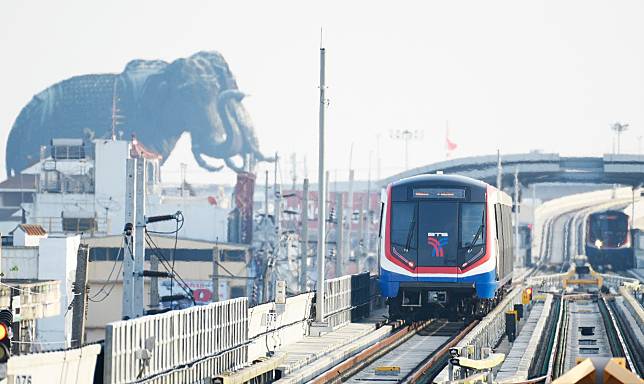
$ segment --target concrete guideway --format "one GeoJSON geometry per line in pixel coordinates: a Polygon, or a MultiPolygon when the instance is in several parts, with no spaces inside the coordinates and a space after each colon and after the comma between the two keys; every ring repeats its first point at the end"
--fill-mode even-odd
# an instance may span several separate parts
{"type": "MultiPolygon", "coordinates": [[[[644,178],[644,155],[606,154],[601,157],[565,157],[555,153],[527,153],[502,155],[501,160],[502,166],[505,171],[503,175],[503,185],[512,185],[515,169],[519,169],[519,180],[521,184],[528,185],[533,183],[564,182],[635,185],[639,185],[644,178]]],[[[498,156],[493,155],[459,158],[418,167],[389,177],[381,181],[382,186],[394,180],[417,175],[434,173],[441,171],[447,174],[457,174],[470,177],[484,181],[490,184],[496,184],[498,156]]]]}

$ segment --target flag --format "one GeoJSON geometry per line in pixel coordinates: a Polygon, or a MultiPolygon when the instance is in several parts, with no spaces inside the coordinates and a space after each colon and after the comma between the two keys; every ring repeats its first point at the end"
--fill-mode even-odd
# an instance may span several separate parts
{"type": "Polygon", "coordinates": [[[445,135],[447,154],[446,152],[447,157],[449,157],[452,151],[456,150],[457,148],[457,144],[451,141],[449,137],[449,126],[447,126],[446,129],[446,137],[445,135]]]}

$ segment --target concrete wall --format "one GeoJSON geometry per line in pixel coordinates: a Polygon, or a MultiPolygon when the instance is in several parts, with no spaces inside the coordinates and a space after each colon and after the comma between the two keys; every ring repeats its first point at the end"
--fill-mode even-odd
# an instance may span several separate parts
{"type": "Polygon", "coordinates": [[[70,346],[71,337],[71,329],[72,311],[66,311],[73,298],[72,283],[75,279],[77,253],[80,242],[80,235],[71,236],[51,237],[41,240],[40,249],[40,255],[38,259],[38,279],[45,280],[60,280],[60,305],[62,313],[58,316],[37,320],[37,339],[44,343],[45,349],[57,349],[70,346]]]}
{"type": "Polygon", "coordinates": [[[4,275],[4,279],[35,279],[38,275],[38,267],[39,249],[36,247],[21,247],[13,246],[11,247],[5,247],[2,249],[1,266],[1,270],[4,275]]]}
{"type": "Polygon", "coordinates": [[[278,351],[285,346],[296,342],[300,340],[306,335],[308,328],[307,320],[309,317],[314,293],[305,293],[300,295],[288,298],[285,305],[280,306],[272,302],[249,308],[249,338],[252,342],[249,346],[249,362],[261,356],[266,356],[266,352],[278,351]],[[273,311],[275,315],[267,315],[273,311]]]}
{"type": "Polygon", "coordinates": [[[100,345],[90,345],[79,349],[14,356],[8,361],[7,370],[9,383],[74,383],[81,384],[93,382],[97,359],[101,349],[100,345]]]}
{"type": "Polygon", "coordinates": [[[125,212],[124,206],[126,182],[126,160],[129,156],[129,142],[118,140],[117,141],[100,139],[95,141],[95,188],[96,210],[101,212],[98,214],[105,217],[106,209],[110,217],[108,233],[111,234],[121,233],[123,231],[125,212]]]}
{"type": "Polygon", "coordinates": [[[47,234],[40,236],[29,235],[25,232],[19,227],[17,227],[13,234],[13,244],[16,246],[37,247],[40,243],[41,239],[46,238],[47,234]]]}
{"type": "MultiPolygon", "coordinates": [[[[181,236],[186,238],[213,241],[227,241],[227,219],[230,210],[213,205],[208,202],[207,196],[189,197],[171,197],[149,196],[147,203],[147,215],[161,215],[174,213],[181,210],[185,218],[184,226],[181,232],[181,236]]],[[[175,222],[167,222],[163,223],[156,223],[149,226],[152,229],[162,231],[174,231],[176,227],[175,222]]]]}

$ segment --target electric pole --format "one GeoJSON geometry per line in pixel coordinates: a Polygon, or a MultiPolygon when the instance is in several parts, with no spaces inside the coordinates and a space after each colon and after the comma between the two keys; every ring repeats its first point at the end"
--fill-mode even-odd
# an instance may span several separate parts
{"type": "Polygon", "coordinates": [[[300,291],[305,293],[307,289],[308,265],[308,205],[309,183],[308,177],[303,180],[303,195],[302,200],[301,223],[302,223],[301,244],[300,277],[300,291]]]}
{"type": "Polygon", "coordinates": [[[345,254],[344,243],[344,210],[343,197],[342,192],[336,192],[336,216],[337,220],[336,229],[336,248],[335,273],[336,277],[342,276],[343,265],[342,265],[345,254]]]}
{"type": "Polygon", "coordinates": [[[319,108],[319,122],[318,185],[318,219],[317,254],[317,271],[316,308],[316,321],[323,324],[324,318],[325,258],[326,248],[325,244],[326,234],[325,221],[326,217],[325,206],[326,202],[325,200],[326,194],[324,177],[325,173],[324,156],[325,152],[324,145],[325,138],[324,133],[324,124],[326,103],[325,92],[325,48],[320,47],[320,84],[319,89],[320,93],[319,108]]]}
{"type": "Polygon", "coordinates": [[[80,244],[77,253],[77,264],[75,280],[73,292],[74,291],[72,321],[72,348],[80,348],[84,343],[85,323],[86,319],[87,305],[87,283],[88,273],[89,247],[84,244],[80,244]]]}

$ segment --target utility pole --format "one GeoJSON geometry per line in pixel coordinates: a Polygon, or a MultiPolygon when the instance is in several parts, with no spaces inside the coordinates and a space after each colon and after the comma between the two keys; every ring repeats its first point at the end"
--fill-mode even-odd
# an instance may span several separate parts
{"type": "Polygon", "coordinates": [[[158,283],[158,277],[155,273],[159,271],[159,260],[156,255],[152,254],[150,257],[150,270],[152,271],[152,275],[150,279],[149,304],[152,309],[158,309],[160,302],[158,283]]]}
{"type": "Polygon", "coordinates": [[[349,260],[352,250],[352,230],[354,207],[353,191],[354,177],[354,170],[350,168],[349,175],[349,180],[348,203],[348,211],[347,220],[345,224],[346,228],[346,235],[344,239],[345,244],[343,251],[343,260],[349,260]]]}
{"type": "MultiPolygon", "coordinates": [[[[518,168],[515,168],[514,181],[514,218],[515,224],[514,228],[515,234],[515,261],[520,261],[519,256],[519,211],[520,207],[519,200],[519,181],[518,176],[519,172],[518,168]]],[[[524,264],[519,262],[516,266],[524,264]]]]}
{"type": "Polygon", "coordinates": [[[135,159],[126,159],[126,186],[125,209],[124,249],[123,266],[123,288],[122,311],[122,318],[127,319],[134,318],[133,295],[134,251],[134,245],[135,233],[133,228],[133,224],[135,219],[135,211],[136,201],[135,197],[136,181],[135,159]]]}
{"type": "Polygon", "coordinates": [[[336,192],[336,213],[337,217],[336,234],[336,250],[335,271],[336,277],[342,276],[343,264],[344,257],[345,253],[344,246],[344,211],[343,196],[342,192],[336,192]]]}
{"type": "Polygon", "coordinates": [[[269,294],[268,290],[269,286],[268,280],[270,264],[269,255],[270,250],[268,244],[269,219],[268,200],[268,194],[269,196],[268,187],[268,181],[269,173],[267,169],[265,172],[265,191],[264,222],[264,238],[262,247],[264,251],[263,253],[264,259],[264,272],[262,278],[263,284],[261,298],[260,303],[268,300],[269,294]]]}
{"type": "Polygon", "coordinates": [[[84,244],[80,244],[77,253],[77,263],[75,280],[73,292],[74,292],[72,320],[72,348],[80,348],[84,343],[84,336],[87,306],[87,287],[89,252],[89,247],[84,244]]]}
{"type": "Polygon", "coordinates": [[[141,157],[136,160],[136,175],[137,179],[136,186],[135,236],[134,243],[134,273],[133,291],[133,312],[135,317],[142,317],[145,311],[144,302],[144,270],[145,244],[144,240],[146,223],[145,212],[146,178],[145,158],[141,157]]]}
{"type": "Polygon", "coordinates": [[[371,241],[370,236],[371,238],[371,232],[370,228],[371,222],[371,200],[370,196],[371,190],[371,168],[372,151],[369,152],[368,180],[367,183],[366,216],[366,224],[365,243],[365,249],[367,256],[370,251],[371,241]]]}
{"type": "Polygon", "coordinates": [[[215,302],[219,301],[219,273],[220,255],[220,251],[218,247],[213,247],[212,256],[213,260],[212,273],[212,295],[211,302],[215,302]]]}
{"type": "Polygon", "coordinates": [[[296,153],[292,153],[291,155],[292,171],[292,186],[291,190],[295,192],[297,180],[297,162],[296,153]]]}
{"type": "Polygon", "coordinates": [[[325,153],[324,143],[325,139],[324,130],[326,101],[325,94],[325,48],[320,47],[320,79],[319,122],[318,185],[318,221],[317,264],[316,310],[316,321],[322,324],[324,320],[325,274],[325,257],[326,249],[325,242],[326,234],[325,221],[326,217],[325,206],[325,200],[326,194],[324,177],[325,173],[324,155],[325,153]]]}
{"type": "Polygon", "coordinates": [[[502,164],[501,159],[500,150],[497,150],[497,181],[496,183],[497,189],[502,190],[502,164]]]}
{"type": "Polygon", "coordinates": [[[300,277],[300,292],[306,292],[307,288],[308,272],[308,222],[308,205],[309,183],[308,177],[303,179],[303,194],[302,201],[301,222],[302,223],[301,244],[300,277]]]}

